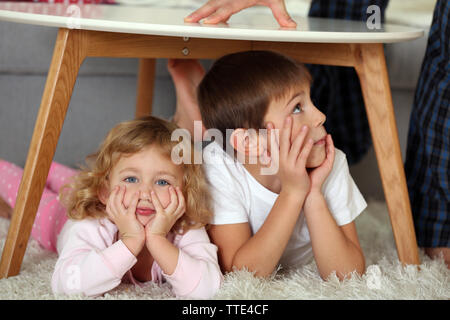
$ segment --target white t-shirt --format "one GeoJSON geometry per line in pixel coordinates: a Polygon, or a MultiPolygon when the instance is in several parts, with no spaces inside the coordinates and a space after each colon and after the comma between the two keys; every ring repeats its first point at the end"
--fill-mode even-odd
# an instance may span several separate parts
{"type": "MultiPolygon", "coordinates": [[[[252,233],[255,234],[263,224],[270,212],[279,194],[272,192],[259,183],[245,168],[242,164],[235,160],[220,147],[216,142],[212,142],[203,151],[204,168],[208,179],[213,200],[214,215],[211,223],[215,225],[244,223],[248,222],[251,228],[252,233]]],[[[339,226],[345,225],[351,222],[366,208],[367,204],[352,178],[350,174],[345,154],[341,150],[336,149],[333,168],[322,187],[322,191],[332,215],[339,226]]],[[[279,262],[283,266],[290,266],[307,263],[312,257],[312,246],[304,214],[302,209],[291,237],[279,262]]]]}

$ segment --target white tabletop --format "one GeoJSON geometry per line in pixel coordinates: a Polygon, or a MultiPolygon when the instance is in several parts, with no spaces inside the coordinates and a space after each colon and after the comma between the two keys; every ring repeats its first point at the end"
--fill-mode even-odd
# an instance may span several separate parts
{"type": "Polygon", "coordinates": [[[0,2],[0,20],[62,28],[74,28],[87,30],[184,37],[248,40],[295,42],[348,43],[388,43],[406,41],[422,37],[424,33],[421,29],[398,25],[388,24],[382,24],[380,29],[369,30],[365,22],[292,16],[298,25],[296,29],[280,28],[269,9],[263,12],[254,8],[247,9],[233,16],[227,24],[209,25],[201,23],[185,23],[183,18],[193,11],[194,7],[168,7],[163,4],[159,5],[136,6],[130,5],[69,5],[63,4],[0,2]]]}

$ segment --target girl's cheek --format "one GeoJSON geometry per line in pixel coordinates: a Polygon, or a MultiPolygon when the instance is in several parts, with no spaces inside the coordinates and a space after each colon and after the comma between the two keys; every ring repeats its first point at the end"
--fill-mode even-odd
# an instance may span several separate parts
{"type": "Polygon", "coordinates": [[[166,188],[168,189],[161,192],[157,192],[157,195],[160,201],[163,208],[167,208],[170,202],[170,194],[168,188],[166,188]]]}

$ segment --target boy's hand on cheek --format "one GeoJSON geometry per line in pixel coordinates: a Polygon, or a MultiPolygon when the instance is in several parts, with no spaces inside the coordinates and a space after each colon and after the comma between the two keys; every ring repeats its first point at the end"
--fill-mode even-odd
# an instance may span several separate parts
{"type": "MultiPolygon", "coordinates": [[[[297,135],[291,143],[292,119],[289,115],[285,120],[283,127],[280,133],[279,145],[271,146],[271,150],[275,152],[279,149],[279,167],[278,175],[281,181],[282,188],[282,192],[298,194],[307,194],[310,188],[310,179],[306,167],[306,161],[309,155],[313,145],[313,141],[306,138],[308,133],[308,127],[304,127],[298,136],[297,135]]],[[[270,135],[273,126],[268,125],[269,133],[270,135]]],[[[277,144],[276,139],[271,139],[271,141],[277,144]]]]}
{"type": "Polygon", "coordinates": [[[184,214],[185,210],[185,200],[183,195],[179,187],[174,188],[169,186],[170,202],[166,208],[163,207],[157,196],[153,191],[151,194],[152,202],[155,208],[156,212],[155,216],[149,221],[145,227],[146,237],[147,240],[153,236],[159,236],[166,237],[169,232],[178,219],[184,214]]]}
{"type": "Polygon", "coordinates": [[[125,187],[116,186],[112,191],[108,199],[106,206],[106,212],[108,216],[114,223],[117,227],[119,231],[119,237],[133,254],[137,256],[143,247],[145,240],[145,233],[144,226],[136,219],[136,208],[139,198],[139,193],[133,194],[131,201],[128,207],[125,207],[123,200],[126,192],[125,187]]]}
{"type": "Polygon", "coordinates": [[[331,135],[328,133],[326,140],[326,157],[323,163],[318,167],[310,171],[309,176],[311,180],[311,188],[310,192],[321,192],[322,185],[330,173],[333,167],[335,155],[335,150],[331,135]]]}

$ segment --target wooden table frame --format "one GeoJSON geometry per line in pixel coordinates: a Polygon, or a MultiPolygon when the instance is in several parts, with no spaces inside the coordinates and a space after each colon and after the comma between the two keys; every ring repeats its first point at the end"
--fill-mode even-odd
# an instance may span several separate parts
{"type": "Polygon", "coordinates": [[[399,259],[404,264],[420,264],[410,205],[402,159],[383,47],[383,43],[310,43],[276,42],[189,38],[117,33],[59,28],[53,55],[22,178],[0,265],[0,279],[19,274],[20,269],[36,214],[70,101],[80,66],[86,57],[140,58],[137,94],[136,116],[150,114],[152,109],[153,89],[156,58],[215,59],[229,53],[250,50],[276,50],[304,63],[354,67],[359,77],[388,210],[395,240],[399,259]]]}

